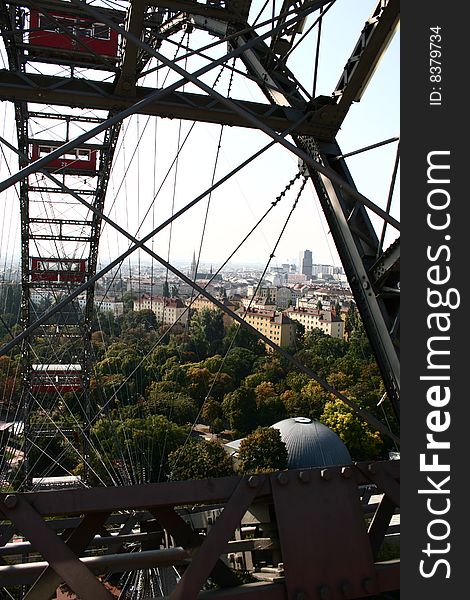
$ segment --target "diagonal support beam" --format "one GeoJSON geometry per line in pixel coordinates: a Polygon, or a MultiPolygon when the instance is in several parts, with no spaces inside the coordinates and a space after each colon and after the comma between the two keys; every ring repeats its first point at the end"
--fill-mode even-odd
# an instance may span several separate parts
{"type": "Polygon", "coordinates": [[[80,561],[78,557],[64,541],[60,539],[26,500],[22,495],[9,495],[5,499],[1,509],[5,515],[31,542],[38,552],[42,555],[62,581],[66,583],[79,597],[97,600],[111,600],[112,596],[96,578],[90,570],[80,561]]]}
{"type": "Polygon", "coordinates": [[[219,557],[224,551],[228,540],[257,494],[258,489],[266,477],[259,475],[242,478],[237,487],[230,498],[222,513],[218,518],[203,542],[194,555],[189,566],[172,594],[172,600],[187,600],[191,598],[195,598],[210,574],[219,557]]]}
{"type": "MultiPolygon", "coordinates": [[[[274,131],[248,112],[235,101],[225,97],[203,82],[198,78],[204,73],[212,69],[218,64],[241,54],[267,37],[271,36],[278,28],[272,30],[242,45],[230,52],[220,59],[192,74],[187,71],[131,34],[115,24],[112,20],[102,16],[89,5],[84,3],[80,0],[71,0],[74,4],[81,6],[92,16],[96,18],[100,17],[102,21],[117,30],[126,38],[138,45],[184,78],[164,89],[158,91],[125,110],[118,113],[100,125],[50,153],[47,157],[41,158],[0,183],[0,193],[25,177],[43,167],[50,161],[58,158],[67,151],[73,149],[117,122],[137,112],[139,108],[146,105],[151,101],[162,97],[182,86],[187,81],[193,83],[202,90],[244,118],[255,127],[289,150],[300,158],[308,165],[344,189],[347,193],[379,216],[395,228],[400,229],[399,222],[377,206],[342,178],[332,169],[324,165],[274,131]]],[[[294,22],[310,13],[311,7],[286,23],[294,22]]]]}
{"type": "Polygon", "coordinates": [[[394,515],[396,506],[388,496],[384,494],[384,495],[373,517],[368,529],[368,533],[374,560],[377,560],[383,541],[388,529],[392,516],[394,515]]]}
{"type": "MultiPolygon", "coordinates": [[[[103,526],[109,516],[109,512],[99,512],[97,513],[89,513],[85,515],[82,521],[74,531],[70,535],[66,541],[67,546],[78,556],[82,554],[94,537],[95,533],[103,526]]],[[[23,600],[43,600],[51,598],[62,581],[50,565],[44,571],[26,594],[23,600]]]]}
{"type": "MultiPolygon", "coordinates": [[[[345,403],[370,424],[398,444],[400,439],[395,435],[375,417],[369,412],[339,392],[319,376],[266,336],[257,330],[236,313],[231,310],[205,290],[145,245],[164,225],[160,226],[140,240],[130,234],[111,219],[89,203],[77,196],[77,199],[132,242],[130,248],[83,284],[76,289],[37,319],[34,323],[0,349],[0,356],[6,353],[23,339],[27,337],[38,327],[47,321],[54,313],[59,311],[77,296],[105,274],[119,264],[137,249],[141,248],[166,268],[176,275],[200,294],[207,298],[230,317],[255,335],[271,348],[283,356],[300,370],[315,380],[327,390],[345,403]]],[[[60,185],[59,181],[54,179],[52,180],[60,185]]]]}
{"type": "MultiPolygon", "coordinates": [[[[157,507],[150,511],[164,529],[168,531],[174,539],[177,545],[184,547],[186,549],[191,549],[198,548],[205,539],[196,533],[171,507],[157,507]]],[[[239,580],[233,573],[229,567],[219,558],[215,564],[210,575],[215,582],[222,587],[231,587],[239,584],[239,580]]]]}
{"type": "Polygon", "coordinates": [[[379,0],[372,15],[366,23],[360,37],[337,85],[334,94],[339,97],[337,127],[339,128],[352,103],[360,100],[372,76],[396,29],[400,16],[400,0],[379,0]]]}

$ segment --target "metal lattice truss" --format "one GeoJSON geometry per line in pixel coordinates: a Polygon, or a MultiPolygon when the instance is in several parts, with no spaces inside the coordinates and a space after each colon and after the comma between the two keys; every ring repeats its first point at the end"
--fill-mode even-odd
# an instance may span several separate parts
{"type": "MultiPolygon", "coordinates": [[[[31,240],[84,243],[88,247],[80,254],[87,259],[86,277],[90,278],[95,272],[102,209],[113,153],[122,119],[134,113],[176,117],[259,129],[296,154],[306,165],[315,186],[382,373],[389,397],[397,413],[399,405],[399,372],[398,349],[399,313],[399,242],[389,251],[384,251],[371,223],[368,211],[378,214],[386,223],[398,228],[397,221],[358,192],[348,171],[335,137],[352,102],[359,99],[393,33],[399,17],[398,1],[380,2],[364,29],[332,97],[309,100],[284,62],[303,20],[311,13],[324,7],[328,2],[318,1],[291,5],[286,2],[274,27],[260,35],[246,22],[249,6],[246,2],[203,4],[195,2],[132,2],[127,13],[99,9],[80,1],[33,3],[54,21],[54,9],[77,19],[86,17],[120,31],[123,41],[119,55],[112,59],[83,51],[71,62],[71,50],[58,50],[31,44],[24,25],[29,3],[3,3],[4,34],[9,46],[10,69],[0,72],[0,95],[15,102],[23,169],[3,183],[2,188],[22,180],[23,266],[25,290],[30,283],[31,240]],[[177,30],[190,27],[204,30],[228,42],[228,53],[191,74],[158,51],[162,43],[177,30]],[[203,82],[203,75],[234,57],[241,58],[248,74],[260,87],[269,102],[265,104],[227,98],[203,82]],[[87,217],[62,222],[59,216],[31,216],[32,198],[44,189],[48,194],[69,192],[77,201],[77,211],[81,210],[79,194],[94,194],[92,205],[98,210],[87,217]],[[26,166],[27,148],[44,142],[25,131],[25,123],[40,122],[39,132],[48,127],[43,111],[25,108],[37,100],[61,108],[54,118],[60,118],[66,134],[49,145],[49,153],[26,166]],[[58,171],[63,184],[53,187],[41,175],[33,185],[30,176],[77,147],[100,158],[94,174],[68,167],[58,171]],[[113,72],[113,82],[74,76],[63,77],[25,71],[24,65],[37,60],[73,65],[69,69],[85,66],[113,72]],[[157,58],[182,78],[161,90],[138,85],[139,76],[151,58],[157,58]],[[87,122],[88,131],[79,135],[71,131],[73,124],[80,123],[82,132],[85,127],[83,113],[91,109],[109,112],[100,124],[87,122]],[[189,81],[205,93],[197,94],[179,89],[189,81]],[[41,235],[41,226],[55,225],[56,234],[41,235]],[[63,231],[81,229],[80,235],[63,231]],[[87,186],[77,185],[86,176],[87,186]],[[292,135],[293,143],[286,140],[286,134],[292,135]]],[[[25,293],[24,324],[30,324],[25,293]]],[[[91,306],[92,288],[87,288],[87,307],[91,306]]]]}
{"type": "Polygon", "coordinates": [[[172,600],[188,600],[194,598],[304,598],[358,599],[397,589],[399,585],[399,562],[393,561],[381,562],[378,557],[391,518],[399,505],[399,462],[359,463],[354,466],[303,470],[203,481],[182,482],[111,488],[0,495],[0,511],[10,523],[1,526],[2,554],[4,558],[35,551],[41,555],[37,562],[0,566],[0,585],[33,584],[25,598],[49,598],[63,580],[79,598],[107,599],[111,597],[104,584],[115,573],[175,567],[181,575],[170,587],[172,600]],[[275,580],[242,585],[221,556],[251,560],[251,553],[279,556],[282,550],[282,567],[276,571],[275,580]],[[257,534],[248,539],[230,540],[244,524],[250,523],[257,534]],[[208,578],[218,584],[219,591],[198,593],[208,578]],[[376,501],[371,504],[368,489],[372,485],[376,491],[376,501]],[[23,536],[24,542],[8,543],[16,533],[23,536]],[[207,529],[207,522],[213,523],[206,535],[197,534],[198,530],[207,529]],[[131,552],[132,544],[141,544],[142,552],[131,552]],[[274,513],[277,527],[269,526],[274,513]],[[102,548],[100,555],[92,550],[102,548]]]}
{"type": "MultiPolygon", "coordinates": [[[[85,430],[93,410],[87,394],[91,375],[90,336],[95,281],[140,248],[186,281],[185,276],[148,247],[150,240],[197,202],[198,198],[139,240],[104,214],[106,193],[121,126],[125,119],[134,113],[257,129],[298,157],[313,183],[378,362],[392,408],[399,414],[399,239],[385,250],[370,218],[381,217],[385,227],[400,229],[395,218],[357,191],[336,138],[353,102],[359,100],[399,21],[399,0],[380,0],[364,28],[332,96],[311,97],[286,65],[309,15],[328,11],[332,3],[326,0],[284,1],[273,19],[261,27],[249,24],[250,0],[207,1],[173,0],[98,2],[48,0],[0,2],[0,25],[10,68],[0,70],[0,98],[14,103],[18,137],[19,171],[0,182],[0,192],[18,183],[21,209],[22,303],[23,332],[2,349],[3,354],[22,341],[26,428],[28,424],[28,394],[73,390],[81,394],[85,430]],[[243,66],[245,77],[262,91],[266,101],[235,100],[209,84],[205,76],[223,66],[236,72],[235,59],[243,66]],[[203,32],[215,40],[193,54],[201,60],[198,68],[190,71],[162,51],[176,34],[197,35],[203,32]],[[131,244],[128,250],[102,270],[97,270],[99,240],[103,221],[117,229],[131,244]],[[41,359],[31,351],[33,337],[68,337],[67,355],[57,356],[55,379],[41,370],[41,359]],[[162,67],[168,67],[172,75],[166,85],[158,86],[151,77],[162,67]],[[227,49],[215,59],[210,53],[211,45],[219,47],[224,43],[227,49]],[[45,298],[53,298],[53,307],[44,309],[45,298]]],[[[121,490],[119,498],[111,491],[83,491],[72,509],[67,503],[71,492],[6,496],[1,509],[13,525],[3,531],[3,544],[19,529],[50,566],[19,565],[15,572],[3,570],[8,585],[33,581],[44,568],[37,584],[44,595],[29,593],[28,598],[45,598],[63,580],[82,598],[110,597],[91,574],[108,572],[118,553],[113,545],[109,565],[77,558],[101,530],[113,511],[147,509],[176,542],[176,547],[148,551],[129,568],[144,568],[142,563],[189,565],[174,598],[193,598],[206,580],[248,505],[260,495],[272,495],[276,509],[284,563],[291,572],[285,584],[243,590],[257,598],[312,597],[357,598],[396,587],[395,575],[374,565],[379,541],[368,543],[352,480],[334,471],[334,483],[324,483],[320,472],[309,474],[325,491],[325,502],[335,501],[334,515],[343,514],[347,534],[364,543],[360,561],[349,567],[347,556],[341,558],[346,570],[343,583],[353,587],[346,593],[335,575],[305,581],[309,569],[294,565],[298,544],[308,549],[304,558],[326,564],[337,559],[333,547],[316,549],[304,538],[291,542],[289,512],[312,519],[311,502],[320,510],[312,527],[322,526],[326,543],[330,526],[340,527],[321,512],[314,486],[304,485],[301,475],[288,474],[296,490],[289,495],[274,477],[216,483],[223,491],[214,495],[204,493],[204,483],[185,496],[186,484],[159,485],[157,494],[170,494],[171,501],[141,502],[138,489],[121,490]],[[203,543],[204,552],[192,553],[194,538],[167,505],[228,500],[222,519],[203,543]],[[44,522],[45,517],[74,514],[85,515],[67,541],[50,532],[44,522]],[[61,571],[59,563],[63,552],[70,556],[72,567],[61,571]],[[293,596],[299,591],[312,596],[293,596]]],[[[394,491],[388,489],[371,527],[380,541],[398,500],[396,476],[381,467],[394,491]]],[[[191,280],[187,281],[224,311],[229,310],[191,280]]],[[[225,570],[221,562],[219,574],[223,583],[225,570]]]]}

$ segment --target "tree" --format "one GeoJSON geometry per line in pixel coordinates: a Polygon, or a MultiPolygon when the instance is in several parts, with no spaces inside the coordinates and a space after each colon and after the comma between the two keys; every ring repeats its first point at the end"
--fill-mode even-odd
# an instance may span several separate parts
{"type": "Polygon", "coordinates": [[[19,322],[21,295],[21,285],[16,283],[4,283],[0,285],[0,305],[2,308],[2,318],[0,321],[0,336],[2,337],[8,334],[12,327],[19,322]]]}
{"type": "Polygon", "coordinates": [[[207,423],[210,427],[211,432],[215,433],[219,433],[222,429],[223,425],[223,419],[222,421],[223,413],[221,403],[214,398],[210,396],[204,403],[202,410],[202,418],[203,422],[207,423]]]}
{"type": "Polygon", "coordinates": [[[130,311],[121,317],[120,316],[122,330],[127,329],[139,329],[143,331],[156,331],[158,328],[158,322],[155,314],[150,308],[138,311],[130,311]]]}
{"type": "Polygon", "coordinates": [[[202,479],[227,476],[233,474],[233,469],[231,460],[229,456],[222,446],[216,441],[208,441],[204,440],[190,439],[187,443],[170,453],[168,457],[168,472],[171,480],[179,480],[202,479]]]}
{"type": "Polygon", "coordinates": [[[355,326],[351,333],[349,340],[349,346],[348,353],[359,360],[371,361],[375,358],[368,338],[363,325],[362,320],[358,318],[355,326]]]}
{"type": "Polygon", "coordinates": [[[251,350],[240,347],[235,347],[227,352],[224,365],[224,371],[230,374],[234,378],[235,382],[240,383],[242,379],[251,373],[256,356],[251,350]]]}
{"type": "Polygon", "coordinates": [[[265,345],[260,340],[257,335],[237,323],[231,323],[224,338],[224,345],[225,349],[238,347],[247,349],[257,355],[266,355],[265,345]]]}
{"type": "Polygon", "coordinates": [[[0,357],[0,405],[3,410],[9,410],[14,411],[20,398],[21,386],[21,382],[19,364],[15,362],[9,357],[7,355],[0,357]]]}
{"type": "Polygon", "coordinates": [[[29,462],[31,477],[59,476],[68,475],[75,468],[79,461],[79,457],[82,450],[81,445],[83,441],[78,433],[74,431],[74,437],[69,439],[64,435],[60,436],[57,432],[71,428],[75,429],[76,425],[71,417],[65,418],[56,412],[45,415],[36,413],[31,418],[30,425],[32,442],[29,449],[29,462]],[[52,431],[54,435],[40,435],[45,431],[52,431]]]}
{"type": "Polygon", "coordinates": [[[186,380],[187,383],[185,388],[189,395],[200,403],[204,400],[209,390],[210,382],[213,376],[207,368],[200,368],[190,364],[187,369],[186,380]]]}
{"type": "Polygon", "coordinates": [[[339,400],[326,402],[321,419],[322,422],[336,432],[345,444],[354,460],[371,460],[379,458],[383,443],[379,432],[374,430],[360,417],[349,408],[346,404],[339,400]]]}
{"type": "Polygon", "coordinates": [[[286,417],[286,409],[275,388],[273,383],[264,381],[256,387],[255,392],[258,415],[258,422],[264,426],[268,426],[281,420],[286,417]]]}
{"type": "Polygon", "coordinates": [[[208,369],[213,374],[217,373],[221,368],[223,364],[223,359],[220,354],[216,354],[213,356],[209,357],[205,360],[199,363],[201,367],[208,369]]]}
{"type": "Polygon", "coordinates": [[[284,379],[286,372],[277,356],[271,354],[271,355],[265,357],[261,357],[256,360],[255,368],[255,372],[262,373],[264,376],[264,381],[268,381],[276,383],[284,379]]]}
{"type": "Polygon", "coordinates": [[[304,416],[318,420],[322,414],[325,404],[333,398],[333,396],[325,390],[323,386],[311,378],[310,381],[301,389],[301,398],[308,403],[309,409],[305,415],[295,415],[298,416],[304,416]]]}
{"type": "Polygon", "coordinates": [[[241,441],[238,454],[238,471],[243,474],[250,473],[268,472],[287,468],[288,455],[285,443],[282,441],[280,431],[270,427],[263,427],[257,429],[241,441]]]}
{"type": "Polygon", "coordinates": [[[358,312],[354,303],[355,302],[351,302],[346,315],[345,324],[345,330],[346,338],[349,339],[349,337],[356,325],[358,318],[358,312]]]}
{"type": "MultiPolygon", "coordinates": [[[[323,411],[324,405],[324,399],[317,396],[311,387],[306,389],[305,392],[299,392],[292,390],[287,390],[282,393],[280,398],[284,405],[287,416],[292,418],[297,417],[306,417],[318,420],[323,411]]],[[[316,382],[311,383],[316,384],[316,382]]]]}
{"type": "Polygon", "coordinates": [[[221,349],[222,341],[224,334],[223,313],[219,310],[203,309],[195,314],[191,319],[190,328],[190,340],[197,355],[202,359],[217,353],[221,349]]]}
{"type": "Polygon", "coordinates": [[[166,298],[170,297],[170,293],[168,281],[165,281],[163,285],[163,287],[162,296],[166,298]]]}
{"type": "Polygon", "coordinates": [[[129,379],[129,385],[134,388],[136,393],[143,394],[148,383],[145,370],[142,361],[141,350],[135,345],[122,342],[115,342],[109,346],[101,361],[96,366],[97,374],[105,376],[110,375],[114,376],[118,375],[122,375],[129,379]]]}
{"type": "Polygon", "coordinates": [[[132,291],[127,291],[129,292],[124,292],[122,295],[122,299],[124,306],[124,312],[126,313],[131,311],[132,313],[133,309],[133,303],[135,299],[137,299],[138,295],[136,292],[132,291]]]}
{"type": "Polygon", "coordinates": [[[301,323],[298,321],[293,320],[294,325],[295,329],[295,349],[299,350],[302,346],[305,335],[305,326],[301,323]]]}
{"type": "Polygon", "coordinates": [[[140,408],[142,414],[161,414],[173,422],[180,425],[188,424],[192,424],[196,418],[198,413],[198,405],[189,395],[183,392],[176,392],[172,391],[162,392],[159,388],[158,384],[151,384],[148,389],[148,399],[140,408]]]}
{"type": "Polygon", "coordinates": [[[324,378],[334,369],[337,361],[346,354],[348,347],[347,343],[343,340],[329,336],[319,329],[314,329],[305,336],[303,349],[295,356],[304,364],[324,378]]]}
{"type": "Polygon", "coordinates": [[[187,429],[177,425],[160,415],[152,415],[145,418],[127,418],[121,419],[103,418],[96,422],[92,429],[93,448],[91,452],[94,470],[100,477],[102,482],[109,483],[117,481],[128,483],[147,482],[157,482],[164,479],[168,454],[184,443],[187,436],[187,429]]]}
{"type": "Polygon", "coordinates": [[[114,314],[110,311],[103,311],[96,307],[93,312],[92,329],[94,331],[101,331],[108,336],[119,336],[121,332],[120,322],[115,318],[114,314]]]}
{"type": "Polygon", "coordinates": [[[310,381],[310,377],[307,374],[296,371],[292,371],[287,374],[286,379],[286,383],[289,388],[294,391],[300,392],[303,387],[310,381]]]}
{"type": "Polygon", "coordinates": [[[257,424],[257,409],[256,402],[253,390],[241,387],[236,390],[225,395],[222,403],[222,407],[225,419],[228,423],[230,428],[235,431],[237,435],[244,435],[251,431],[257,424]]]}

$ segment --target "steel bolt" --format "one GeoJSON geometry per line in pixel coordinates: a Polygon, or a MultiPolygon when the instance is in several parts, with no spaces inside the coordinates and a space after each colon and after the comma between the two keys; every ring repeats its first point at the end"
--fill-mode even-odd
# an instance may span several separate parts
{"type": "Polygon", "coordinates": [[[288,475],[286,473],[282,472],[277,475],[277,480],[281,485],[285,485],[288,483],[289,479],[288,475]]]}
{"type": "Polygon", "coordinates": [[[345,478],[350,478],[352,475],[352,471],[351,467],[343,467],[341,470],[341,475],[345,478]]]}
{"type": "Polygon", "coordinates": [[[322,469],[321,472],[321,478],[327,481],[331,479],[331,471],[327,469],[322,469]]]}
{"type": "Polygon", "coordinates": [[[260,480],[258,476],[252,475],[254,476],[250,476],[248,480],[248,486],[251,488],[255,488],[259,486],[260,482],[260,480]]]}
{"type": "Polygon", "coordinates": [[[15,508],[18,502],[18,498],[16,495],[10,494],[4,498],[4,504],[7,508],[11,509],[15,508]]]}
{"type": "Polygon", "coordinates": [[[299,478],[302,482],[307,483],[310,481],[310,473],[307,471],[301,471],[299,474],[299,478]]]}
{"type": "Polygon", "coordinates": [[[319,598],[322,600],[328,600],[329,597],[330,599],[330,591],[328,587],[326,586],[321,586],[319,589],[319,598]]]}
{"type": "Polygon", "coordinates": [[[370,285],[368,281],[363,281],[362,286],[364,290],[370,289],[369,288],[370,285]]]}

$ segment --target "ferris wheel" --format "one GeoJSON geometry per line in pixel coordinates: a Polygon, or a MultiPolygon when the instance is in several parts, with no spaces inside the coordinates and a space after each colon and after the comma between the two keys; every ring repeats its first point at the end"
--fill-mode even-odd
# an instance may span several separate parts
{"type": "MultiPolygon", "coordinates": [[[[2,461],[2,480],[11,491],[36,491],[55,475],[57,486],[138,486],[161,481],[161,473],[150,468],[156,448],[143,431],[140,446],[132,447],[127,437],[103,444],[92,432],[97,423],[110,428],[109,410],[119,408],[120,393],[138,395],[141,366],[153,349],[146,349],[121,380],[98,365],[97,351],[92,336],[95,311],[123,278],[123,270],[135,256],[139,273],[159,269],[193,290],[191,300],[203,295],[248,330],[251,326],[215,296],[210,286],[197,283],[197,270],[205,255],[218,251],[222,267],[246,247],[246,255],[261,243],[269,265],[290,228],[325,236],[342,264],[380,370],[391,412],[398,418],[400,402],[399,345],[400,251],[396,183],[398,169],[397,122],[391,87],[399,81],[386,55],[399,21],[399,2],[391,0],[351,7],[339,0],[249,2],[245,0],[128,2],[124,1],[43,0],[36,2],[0,2],[0,25],[4,42],[4,64],[0,72],[0,93],[10,125],[1,137],[4,161],[0,190],[17,202],[21,266],[21,330],[12,331],[1,353],[20,352],[21,402],[9,409],[8,419],[22,424],[22,468],[12,469],[13,456],[2,461]],[[193,277],[181,264],[181,255],[190,256],[195,247],[197,263],[193,277]],[[379,189],[380,200],[372,199],[369,184],[379,189]],[[81,469],[71,472],[78,459],[81,469]]],[[[390,429],[293,358],[273,340],[257,333],[265,343],[329,390],[388,435],[390,429]]],[[[128,585],[128,597],[145,597],[143,590],[156,585],[141,574],[128,585]]],[[[173,520],[158,508],[163,527],[173,520]]]]}

